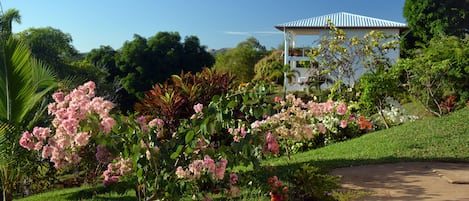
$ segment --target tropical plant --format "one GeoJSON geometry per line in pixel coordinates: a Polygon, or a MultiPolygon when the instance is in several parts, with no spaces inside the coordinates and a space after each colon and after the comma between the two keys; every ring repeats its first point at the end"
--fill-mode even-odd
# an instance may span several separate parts
{"type": "Polygon", "coordinates": [[[227,93],[233,87],[232,83],[233,77],[229,74],[207,68],[204,68],[201,72],[195,73],[186,73],[182,72],[180,75],[174,75],[163,84],[155,84],[153,89],[145,93],[145,97],[139,103],[135,104],[135,109],[142,114],[150,116],[154,118],[158,117],[164,120],[168,129],[174,131],[179,125],[179,119],[189,118],[193,114],[192,107],[197,104],[208,105],[214,96],[227,93]]]}
{"type": "Polygon", "coordinates": [[[468,33],[469,21],[469,1],[465,0],[448,0],[444,1],[432,0],[406,0],[403,9],[403,16],[405,17],[409,27],[409,30],[405,32],[402,42],[402,49],[407,53],[416,47],[421,47],[427,45],[432,38],[444,35],[463,37],[468,33]]]}
{"type": "Polygon", "coordinates": [[[235,81],[243,83],[251,81],[254,77],[254,72],[255,64],[261,59],[268,54],[264,46],[262,46],[258,40],[252,37],[241,42],[234,48],[229,50],[225,53],[217,56],[214,66],[215,69],[220,70],[225,72],[229,72],[235,76],[235,81]]]}
{"type": "Polygon", "coordinates": [[[32,58],[29,49],[21,42],[13,38],[0,41],[0,122],[1,126],[0,133],[0,168],[3,196],[3,200],[10,200],[13,187],[21,176],[20,171],[24,167],[24,163],[27,158],[19,148],[18,140],[23,129],[30,128],[38,122],[39,118],[44,110],[43,97],[57,86],[54,80],[54,74],[44,65],[39,61],[32,58]]]}
{"type": "Polygon", "coordinates": [[[284,74],[286,70],[287,70],[283,64],[282,55],[282,51],[277,50],[271,52],[270,55],[266,56],[257,62],[254,67],[254,71],[255,75],[253,79],[256,80],[264,80],[273,82],[277,84],[282,85],[284,81],[284,74]]]}
{"type": "MultiPolygon", "coordinates": [[[[150,90],[154,83],[162,83],[173,75],[182,71],[191,72],[199,72],[204,67],[211,67],[214,62],[213,56],[208,53],[205,46],[200,45],[198,38],[194,36],[190,36],[181,41],[181,36],[176,32],[159,32],[148,39],[135,34],[133,41],[126,41],[116,56],[116,65],[121,71],[119,80],[123,87],[130,95],[138,97],[140,99],[144,97],[144,92],[150,90]]],[[[133,103],[126,103],[132,106],[133,103]]]]}
{"type": "Polygon", "coordinates": [[[448,97],[457,96],[453,101],[456,107],[463,106],[465,102],[469,99],[469,87],[468,83],[469,77],[469,50],[468,46],[469,42],[469,37],[461,38],[453,36],[448,37],[434,38],[430,41],[428,47],[416,50],[416,57],[401,60],[396,67],[391,69],[401,75],[404,87],[408,90],[408,92],[424,105],[427,110],[435,115],[440,116],[448,111],[445,108],[441,107],[448,97]]]}
{"type": "Polygon", "coordinates": [[[370,31],[362,37],[355,36],[353,37],[347,37],[345,31],[336,27],[333,23],[329,22],[330,32],[319,40],[319,48],[313,48],[309,56],[311,60],[318,64],[317,69],[312,71],[312,78],[316,78],[316,82],[309,82],[313,87],[318,88],[322,83],[326,83],[332,81],[336,82],[331,92],[336,93],[338,97],[333,97],[333,100],[344,99],[346,91],[343,89],[353,87],[357,82],[357,78],[363,74],[373,74],[370,76],[386,72],[392,66],[393,62],[389,57],[390,52],[396,49],[399,41],[395,40],[396,36],[386,34],[380,31],[370,31]]]}
{"type": "Polygon", "coordinates": [[[1,33],[2,37],[6,38],[10,36],[12,33],[12,22],[21,23],[21,15],[19,14],[19,10],[15,9],[9,9],[3,13],[3,10],[0,19],[1,33]]]}
{"type": "Polygon", "coordinates": [[[265,144],[267,145],[263,152],[266,153],[270,152],[275,155],[281,154],[283,148],[285,154],[289,156],[296,149],[297,143],[315,143],[310,147],[315,148],[329,144],[333,142],[345,140],[356,136],[366,130],[370,130],[372,125],[360,126],[365,121],[363,117],[357,118],[357,116],[351,113],[350,109],[345,102],[335,102],[331,100],[321,103],[317,103],[313,101],[303,102],[303,100],[290,94],[285,99],[277,97],[275,98],[277,113],[267,117],[263,120],[253,122],[251,127],[254,132],[266,136],[265,144]],[[355,128],[360,127],[357,129],[348,129],[351,127],[355,128]]]}

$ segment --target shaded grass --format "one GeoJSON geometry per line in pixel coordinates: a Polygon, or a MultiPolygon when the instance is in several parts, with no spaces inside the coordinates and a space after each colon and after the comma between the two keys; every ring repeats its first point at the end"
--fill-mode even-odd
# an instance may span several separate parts
{"type": "MultiPolygon", "coordinates": [[[[314,166],[330,169],[335,168],[380,163],[389,163],[407,161],[436,161],[459,162],[469,162],[469,124],[465,124],[469,116],[469,108],[465,108],[442,118],[428,117],[418,121],[375,132],[347,141],[334,144],[318,149],[292,155],[290,159],[282,157],[264,161],[262,170],[253,170],[249,167],[240,169],[257,184],[265,182],[268,177],[275,175],[286,179],[304,164],[310,164],[314,166]]],[[[66,189],[35,195],[21,200],[45,200],[136,200],[135,192],[131,191],[122,196],[117,194],[99,193],[94,198],[89,187],[66,189]]],[[[244,196],[234,200],[269,200],[262,188],[252,189],[243,189],[244,196]],[[256,190],[254,194],[250,190],[256,190]]],[[[214,200],[224,200],[222,197],[214,200]]]]}
{"type": "Polygon", "coordinates": [[[92,201],[132,201],[137,200],[135,193],[135,191],[131,190],[128,191],[124,194],[120,194],[113,192],[108,192],[103,186],[99,186],[95,188],[88,186],[81,186],[83,187],[70,188],[52,191],[30,196],[17,200],[26,201],[65,201],[69,200],[92,201]]]}

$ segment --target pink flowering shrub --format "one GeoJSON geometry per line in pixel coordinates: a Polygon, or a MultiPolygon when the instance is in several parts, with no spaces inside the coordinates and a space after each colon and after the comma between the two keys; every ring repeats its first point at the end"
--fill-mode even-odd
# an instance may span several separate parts
{"type": "Polygon", "coordinates": [[[334,141],[350,126],[357,127],[356,122],[349,120],[350,115],[346,103],[342,102],[335,102],[331,100],[322,103],[318,103],[313,101],[305,102],[293,95],[287,95],[285,100],[278,98],[274,100],[279,104],[277,113],[268,117],[261,121],[256,121],[251,124],[252,131],[265,135],[265,144],[264,153],[271,152],[275,155],[279,153],[279,142],[285,148],[290,148],[294,146],[296,142],[301,142],[316,141],[321,138],[324,144],[334,141]]]}
{"type": "MultiPolygon", "coordinates": [[[[175,173],[179,179],[185,179],[192,183],[193,194],[201,193],[199,192],[204,191],[210,191],[215,194],[219,194],[221,189],[224,189],[225,196],[231,197],[239,195],[240,189],[236,186],[239,181],[238,175],[234,173],[231,173],[225,177],[226,170],[228,162],[226,159],[222,158],[219,162],[215,162],[209,155],[205,155],[203,160],[195,160],[185,169],[181,166],[177,166],[175,173]]],[[[204,199],[210,198],[208,195],[200,196],[205,198],[204,199]]]]}
{"type": "Polygon", "coordinates": [[[29,150],[33,150],[42,151],[42,157],[50,159],[58,170],[69,165],[78,163],[81,159],[79,153],[82,147],[86,146],[93,135],[104,134],[108,134],[111,130],[115,123],[114,119],[109,116],[109,112],[113,108],[113,104],[100,97],[95,97],[95,83],[90,81],[78,87],[66,95],[62,92],[58,92],[52,95],[55,102],[48,104],[48,113],[54,116],[52,123],[52,129],[48,128],[35,127],[32,133],[25,131],[20,140],[20,145],[29,150]],[[94,119],[97,121],[90,121],[90,116],[94,119]]]}
{"type": "Polygon", "coordinates": [[[240,138],[241,139],[245,138],[247,134],[247,130],[244,124],[237,128],[228,128],[228,132],[232,135],[233,135],[233,141],[236,142],[240,142],[240,138]]]}
{"type": "Polygon", "coordinates": [[[132,169],[132,163],[131,159],[124,159],[120,156],[115,163],[109,163],[107,167],[107,170],[104,171],[103,176],[104,176],[103,185],[106,186],[112,183],[117,183],[119,180],[120,175],[121,176],[129,175],[132,169]]]}
{"type": "Polygon", "coordinates": [[[196,160],[189,164],[188,169],[184,170],[181,166],[178,166],[176,170],[176,175],[180,178],[187,178],[193,180],[201,179],[199,178],[204,174],[210,174],[212,179],[217,180],[222,180],[224,177],[226,166],[228,162],[226,159],[222,159],[218,162],[214,163],[216,162],[210,157],[211,156],[205,155],[203,160],[196,160]]]}

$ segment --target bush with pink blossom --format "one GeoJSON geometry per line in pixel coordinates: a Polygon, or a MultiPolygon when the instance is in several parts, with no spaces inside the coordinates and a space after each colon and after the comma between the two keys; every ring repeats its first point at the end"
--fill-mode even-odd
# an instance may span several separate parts
{"type": "Polygon", "coordinates": [[[80,162],[82,158],[80,154],[93,136],[104,135],[109,134],[115,123],[114,119],[108,115],[114,105],[109,101],[105,101],[102,97],[95,97],[95,86],[94,82],[88,82],[71,91],[67,96],[63,92],[58,92],[52,95],[55,102],[48,105],[48,113],[54,116],[52,123],[52,128],[35,127],[32,133],[25,131],[20,140],[20,145],[29,150],[42,151],[42,157],[50,160],[58,170],[72,164],[76,164],[80,162]]]}
{"type": "Polygon", "coordinates": [[[285,100],[279,98],[275,99],[278,104],[277,109],[278,112],[271,116],[266,117],[263,121],[256,121],[251,124],[253,131],[265,136],[265,141],[266,147],[263,153],[270,152],[276,155],[279,153],[279,144],[288,154],[295,152],[295,146],[303,146],[303,143],[313,143],[312,147],[322,146],[335,141],[344,140],[343,137],[349,135],[355,135],[354,132],[357,132],[357,122],[351,114],[350,110],[345,102],[337,102],[330,100],[326,102],[318,103],[313,101],[305,102],[291,94],[286,96],[285,100]],[[350,134],[344,132],[353,132],[350,134]]]}

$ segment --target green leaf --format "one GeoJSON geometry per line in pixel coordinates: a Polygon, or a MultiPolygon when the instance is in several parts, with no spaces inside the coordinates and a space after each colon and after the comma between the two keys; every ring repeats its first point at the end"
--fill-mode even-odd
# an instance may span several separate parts
{"type": "Polygon", "coordinates": [[[191,130],[187,132],[185,136],[185,143],[188,144],[193,140],[195,133],[193,130],[191,130]]]}
{"type": "Polygon", "coordinates": [[[192,154],[194,150],[192,148],[188,147],[185,151],[186,154],[192,154]]]}
{"type": "Polygon", "coordinates": [[[227,105],[227,107],[231,109],[235,108],[238,104],[236,100],[234,100],[230,101],[227,105]]]}
{"type": "Polygon", "coordinates": [[[27,46],[12,37],[6,41],[0,41],[1,45],[0,64],[0,119],[6,120],[17,123],[23,123],[25,119],[35,108],[41,101],[43,96],[45,95],[57,86],[54,80],[53,73],[44,65],[33,58],[27,46]]]}
{"type": "Polygon", "coordinates": [[[183,149],[183,145],[179,145],[174,153],[173,152],[170,156],[171,159],[176,159],[181,153],[183,149]]]}

